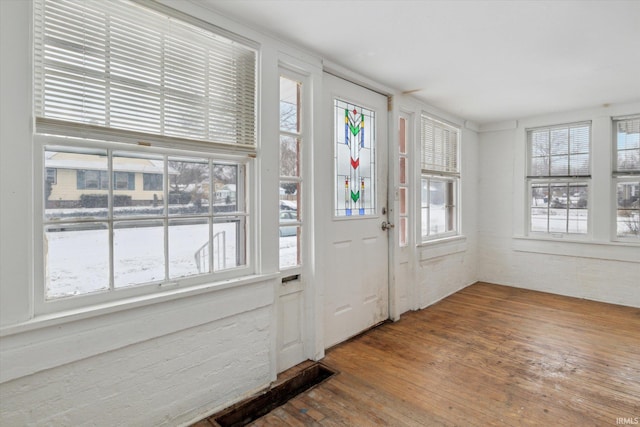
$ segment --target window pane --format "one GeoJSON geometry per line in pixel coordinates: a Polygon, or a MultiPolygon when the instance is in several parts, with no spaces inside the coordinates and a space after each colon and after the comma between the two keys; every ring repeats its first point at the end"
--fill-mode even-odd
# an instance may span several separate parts
{"type": "MultiPolygon", "coordinates": [[[[281,225],[279,228],[279,248],[280,268],[288,268],[297,266],[301,264],[300,243],[301,228],[299,226],[291,225],[281,225]]],[[[286,222],[281,219],[281,223],[286,222]]]]}
{"type": "Polygon", "coordinates": [[[190,220],[173,220],[169,222],[168,234],[169,262],[169,277],[173,279],[183,277],[204,273],[208,273],[210,264],[209,255],[209,221],[206,219],[194,219],[190,220]]]}
{"type": "Polygon", "coordinates": [[[640,171],[640,149],[632,149],[628,150],[618,151],[617,161],[618,163],[618,171],[640,171]]]}
{"type": "Polygon", "coordinates": [[[530,215],[531,213],[530,222],[530,230],[537,232],[548,232],[548,222],[549,188],[548,184],[533,184],[531,192],[532,197],[530,215]]]}
{"type": "Polygon", "coordinates": [[[45,283],[46,289],[46,298],[50,299],[85,294],[109,289],[109,244],[108,229],[106,223],[74,223],[61,225],[49,226],[45,227],[44,246],[46,273],[45,283]]]}
{"type": "Polygon", "coordinates": [[[549,232],[567,233],[567,208],[549,208],[549,232]]]}
{"type": "Polygon", "coordinates": [[[577,154],[575,155],[571,155],[569,160],[570,164],[570,169],[569,175],[588,175],[590,170],[590,166],[589,164],[590,158],[589,154],[577,154]]]}
{"type": "Polygon", "coordinates": [[[375,112],[340,100],[335,99],[334,112],[335,127],[334,132],[336,181],[335,198],[335,216],[349,216],[370,215],[375,213],[374,187],[375,177],[375,112]]]}
{"type": "Polygon", "coordinates": [[[552,129],[550,133],[551,133],[551,151],[550,155],[564,155],[568,154],[569,150],[569,133],[568,128],[563,128],[561,129],[552,129]]]}
{"type": "Polygon", "coordinates": [[[543,131],[531,131],[531,151],[530,153],[531,157],[550,157],[549,134],[547,130],[543,131]]]}
{"type": "Polygon", "coordinates": [[[400,157],[399,162],[399,180],[400,184],[406,184],[406,158],[404,157],[400,157]]]}
{"type": "Polygon", "coordinates": [[[455,210],[455,206],[454,195],[455,195],[454,184],[452,181],[448,181],[445,183],[446,187],[446,192],[445,196],[446,198],[445,202],[446,216],[446,231],[452,231],[456,229],[457,223],[456,225],[457,219],[455,210]]]}
{"type": "Polygon", "coordinates": [[[589,153],[590,149],[589,145],[590,135],[590,130],[589,126],[582,126],[578,127],[574,127],[570,129],[570,152],[573,154],[585,153],[589,153]]]}
{"type": "Polygon", "coordinates": [[[422,178],[421,183],[421,207],[424,208],[428,208],[429,204],[429,179],[425,178],[422,178]]]}
{"type": "Polygon", "coordinates": [[[239,169],[238,165],[224,164],[213,164],[214,194],[213,207],[215,213],[231,212],[240,211],[244,208],[242,205],[243,200],[237,196],[243,193],[238,193],[238,175],[239,169]]]}
{"type": "Polygon", "coordinates": [[[213,238],[212,243],[213,251],[214,271],[224,270],[237,267],[245,264],[246,255],[245,250],[246,218],[242,217],[230,217],[226,218],[216,218],[213,227],[213,238]]]}
{"type": "Polygon", "coordinates": [[[568,197],[568,185],[564,184],[550,184],[550,193],[549,226],[549,232],[558,232],[567,233],[567,219],[568,197]]]}
{"type": "Polygon", "coordinates": [[[399,214],[402,215],[406,215],[407,213],[407,189],[403,187],[402,186],[399,190],[399,214]]]}
{"type": "Polygon", "coordinates": [[[290,132],[300,132],[299,104],[300,100],[300,84],[297,82],[281,76],[280,81],[280,130],[290,132]]]}
{"type": "Polygon", "coordinates": [[[406,217],[402,217],[401,219],[400,217],[399,238],[399,244],[402,248],[403,247],[408,245],[408,220],[406,217]]]}
{"type": "Polygon", "coordinates": [[[549,176],[549,157],[537,157],[531,159],[531,167],[530,176],[549,176]]]}
{"type": "Polygon", "coordinates": [[[429,198],[430,202],[429,206],[430,214],[429,235],[441,233],[448,231],[447,224],[447,213],[445,201],[446,201],[446,187],[445,182],[432,179],[430,182],[429,193],[429,198]]]}
{"type": "Polygon", "coordinates": [[[568,175],[569,169],[568,161],[570,157],[566,156],[551,156],[551,176],[564,176],[568,175]]]}
{"type": "Polygon", "coordinates": [[[164,214],[164,194],[163,190],[164,162],[162,156],[143,156],[138,153],[126,152],[114,152],[112,161],[115,178],[121,180],[122,189],[117,188],[118,182],[116,180],[113,195],[114,217],[147,216],[156,216],[164,214]]]}
{"type": "Polygon", "coordinates": [[[567,233],[575,233],[586,234],[588,230],[588,187],[585,185],[572,185],[569,186],[569,216],[567,233]]]}
{"type": "Polygon", "coordinates": [[[628,238],[640,238],[640,182],[637,181],[633,182],[619,182],[617,185],[617,236],[628,238]]]}
{"type": "Polygon", "coordinates": [[[107,171],[108,163],[106,150],[96,154],[85,154],[74,152],[66,152],[47,150],[45,154],[45,168],[55,172],[56,180],[47,179],[45,174],[44,193],[45,219],[50,220],[56,219],[65,220],[96,218],[106,218],[108,211],[108,195],[109,177],[107,171]]]}
{"type": "Polygon", "coordinates": [[[616,127],[616,140],[617,160],[617,171],[640,171],[640,117],[622,120],[614,122],[616,127]]]}
{"type": "Polygon", "coordinates": [[[399,118],[399,153],[402,154],[406,154],[406,148],[407,120],[403,118],[399,118]]]}
{"type": "Polygon", "coordinates": [[[295,177],[299,176],[299,164],[300,160],[299,153],[299,139],[287,136],[280,136],[280,176],[291,177],[295,177]]]}
{"type": "Polygon", "coordinates": [[[201,214],[209,213],[210,168],[207,159],[189,158],[168,158],[169,184],[169,189],[168,206],[170,215],[201,214]]]}
{"type": "Polygon", "coordinates": [[[127,222],[115,222],[113,234],[114,284],[116,288],[152,282],[158,282],[165,279],[164,234],[163,222],[158,221],[131,221],[127,222]]]}
{"type": "Polygon", "coordinates": [[[428,237],[429,235],[429,211],[428,207],[423,206],[421,209],[421,234],[423,238],[428,237]]]}

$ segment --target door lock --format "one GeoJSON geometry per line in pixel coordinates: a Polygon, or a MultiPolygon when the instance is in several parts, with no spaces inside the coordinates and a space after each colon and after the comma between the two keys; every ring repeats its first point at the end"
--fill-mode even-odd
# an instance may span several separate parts
{"type": "Polygon", "coordinates": [[[381,225],[383,231],[386,231],[394,227],[395,225],[392,223],[385,221],[383,221],[381,225]]]}

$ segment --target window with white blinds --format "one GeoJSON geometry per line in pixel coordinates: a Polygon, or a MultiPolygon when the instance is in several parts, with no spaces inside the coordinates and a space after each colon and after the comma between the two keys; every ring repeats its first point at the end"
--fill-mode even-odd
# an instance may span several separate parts
{"type": "Polygon", "coordinates": [[[117,130],[226,144],[256,145],[256,50],[203,28],[167,16],[131,2],[122,0],[106,1],[40,0],[36,3],[35,72],[35,112],[39,131],[91,125],[90,129],[117,130]]]}
{"type": "Polygon", "coordinates": [[[640,116],[614,120],[615,144],[615,157],[614,172],[618,174],[629,174],[640,175],[640,116]]]}
{"type": "Polygon", "coordinates": [[[551,235],[585,235],[589,233],[589,215],[590,173],[591,122],[583,122],[552,126],[546,126],[527,130],[527,191],[529,198],[529,232],[551,235]]]}
{"type": "Polygon", "coordinates": [[[459,144],[460,130],[445,123],[423,115],[421,119],[421,142],[422,146],[421,161],[421,194],[420,201],[421,205],[420,226],[422,241],[454,236],[459,233],[458,221],[459,213],[459,194],[458,190],[460,178],[459,159],[459,144]]]}
{"type": "Polygon", "coordinates": [[[616,193],[615,218],[616,239],[628,242],[640,243],[640,115],[613,119],[614,136],[614,151],[613,178],[616,193]]]}
{"type": "Polygon", "coordinates": [[[528,175],[532,177],[588,177],[590,173],[590,143],[591,127],[590,123],[577,123],[568,125],[532,129],[528,131],[529,170],[528,175]]]}
{"type": "Polygon", "coordinates": [[[438,121],[426,116],[422,116],[421,123],[422,158],[421,163],[421,167],[423,171],[444,173],[449,174],[459,174],[458,163],[458,150],[459,130],[442,122],[438,121]]]}

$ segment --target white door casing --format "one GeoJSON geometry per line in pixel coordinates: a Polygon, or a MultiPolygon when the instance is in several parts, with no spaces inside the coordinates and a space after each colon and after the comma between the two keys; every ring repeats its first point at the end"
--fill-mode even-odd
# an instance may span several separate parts
{"type": "MultiPolygon", "coordinates": [[[[324,123],[331,131],[324,134],[330,136],[325,142],[327,149],[326,155],[331,157],[331,167],[321,174],[325,185],[332,185],[331,200],[324,203],[319,211],[324,219],[325,243],[324,266],[320,266],[324,271],[324,347],[327,348],[345,340],[389,318],[389,252],[388,231],[383,230],[382,223],[387,221],[388,207],[387,203],[388,167],[387,97],[326,73],[323,80],[324,94],[323,108],[328,118],[324,123]],[[335,106],[336,99],[375,112],[375,143],[374,154],[375,166],[370,168],[375,170],[374,178],[375,206],[367,205],[370,209],[360,211],[356,208],[349,210],[350,216],[336,212],[336,206],[349,198],[349,189],[342,196],[341,181],[336,176],[334,154],[341,129],[345,124],[335,106]]],[[[372,130],[370,120],[362,126],[368,137],[372,130]]],[[[350,192],[358,192],[361,178],[356,174],[357,186],[350,192]]]]}

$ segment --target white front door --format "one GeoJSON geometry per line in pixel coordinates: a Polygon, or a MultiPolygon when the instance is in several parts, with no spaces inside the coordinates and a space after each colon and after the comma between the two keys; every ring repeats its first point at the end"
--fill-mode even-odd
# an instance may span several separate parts
{"type": "Polygon", "coordinates": [[[325,284],[324,307],[324,343],[325,349],[345,340],[389,318],[388,231],[383,229],[383,222],[387,221],[388,150],[387,133],[387,97],[325,73],[323,107],[330,118],[324,125],[330,127],[330,139],[322,142],[331,148],[333,171],[321,174],[332,180],[331,200],[321,211],[330,214],[325,223],[325,265],[317,266],[324,270],[325,284]]]}

